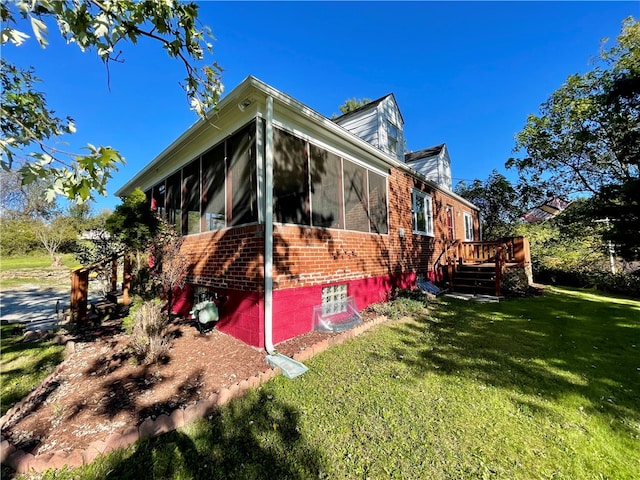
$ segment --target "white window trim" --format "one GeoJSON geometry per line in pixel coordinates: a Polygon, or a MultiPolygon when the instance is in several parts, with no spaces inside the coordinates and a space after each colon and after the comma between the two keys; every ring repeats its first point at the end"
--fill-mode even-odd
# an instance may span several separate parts
{"type": "Polygon", "coordinates": [[[387,119],[387,149],[397,155],[397,151],[399,140],[399,129],[394,123],[387,119]],[[395,132],[395,135],[391,134],[395,132]]]}
{"type": "Polygon", "coordinates": [[[419,190],[412,189],[412,223],[413,233],[430,236],[434,236],[433,206],[432,196],[419,190]],[[415,207],[421,207],[424,209],[426,222],[426,231],[419,230],[417,227],[417,215],[418,211],[415,207]]]}
{"type": "Polygon", "coordinates": [[[473,215],[467,212],[463,212],[464,218],[464,240],[470,242],[474,241],[474,236],[473,215]]]}

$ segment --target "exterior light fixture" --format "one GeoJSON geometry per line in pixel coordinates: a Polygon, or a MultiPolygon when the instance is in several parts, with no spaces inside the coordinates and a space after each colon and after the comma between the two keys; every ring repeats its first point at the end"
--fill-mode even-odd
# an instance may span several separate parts
{"type": "Polygon", "coordinates": [[[251,99],[249,98],[247,98],[245,99],[239,103],[238,102],[238,107],[241,112],[244,112],[246,108],[252,104],[253,103],[251,99]]]}

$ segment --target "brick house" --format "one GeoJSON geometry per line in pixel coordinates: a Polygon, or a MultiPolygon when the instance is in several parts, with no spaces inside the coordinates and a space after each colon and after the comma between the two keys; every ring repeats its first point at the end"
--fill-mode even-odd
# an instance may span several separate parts
{"type": "Polygon", "coordinates": [[[270,349],[272,345],[311,330],[313,307],[344,295],[354,297],[358,310],[387,298],[393,289],[413,287],[419,275],[435,278],[434,262],[453,239],[470,240],[479,238],[477,208],[451,191],[450,161],[445,144],[404,155],[403,119],[392,93],[333,120],[251,76],[220,100],[218,108],[207,119],[196,122],[117,192],[117,196],[125,196],[138,187],[146,192],[151,206],[167,217],[184,234],[183,249],[190,259],[186,299],[189,304],[200,291],[211,290],[228,297],[216,327],[254,346],[270,349]]]}

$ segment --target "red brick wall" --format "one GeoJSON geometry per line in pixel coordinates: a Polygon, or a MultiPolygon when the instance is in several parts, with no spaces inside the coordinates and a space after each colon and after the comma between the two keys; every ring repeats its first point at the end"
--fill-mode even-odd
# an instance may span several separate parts
{"type": "Polygon", "coordinates": [[[191,259],[188,277],[188,282],[193,284],[218,288],[225,288],[242,291],[262,291],[264,285],[263,276],[264,230],[262,224],[253,226],[239,227],[187,236],[183,239],[182,251],[191,259]]]}
{"type": "Polygon", "coordinates": [[[379,277],[408,272],[424,274],[433,269],[433,264],[444,248],[447,236],[445,209],[447,204],[453,206],[456,237],[461,238],[464,233],[463,211],[473,212],[469,207],[442,192],[429,188],[398,170],[393,170],[389,180],[389,235],[380,235],[343,230],[311,228],[302,226],[278,225],[274,231],[274,289],[296,288],[339,281],[379,277]],[[434,237],[412,233],[411,192],[414,187],[432,195],[434,214],[434,237]],[[399,235],[402,228],[404,236],[399,235]]]}
{"type": "MultiPolygon", "coordinates": [[[[274,341],[282,341],[311,329],[311,315],[313,306],[321,303],[321,288],[326,284],[347,283],[349,294],[356,297],[359,309],[380,300],[394,287],[407,287],[414,283],[417,274],[427,274],[444,247],[447,236],[445,205],[453,205],[456,239],[464,236],[463,211],[474,212],[460,202],[439,191],[431,189],[397,169],[392,169],[389,179],[389,235],[381,235],[334,229],[327,229],[288,225],[275,225],[274,231],[273,287],[274,341]],[[434,236],[412,234],[411,193],[413,187],[433,195],[434,236]]],[[[264,233],[262,224],[188,236],[184,238],[183,249],[191,259],[188,282],[209,287],[229,296],[229,302],[223,308],[219,328],[253,345],[263,346],[263,312],[262,293],[264,288],[263,271],[264,233]]]]}

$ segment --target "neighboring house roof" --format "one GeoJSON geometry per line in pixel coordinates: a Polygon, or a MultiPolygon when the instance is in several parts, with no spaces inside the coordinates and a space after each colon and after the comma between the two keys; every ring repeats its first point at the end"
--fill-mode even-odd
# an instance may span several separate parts
{"type": "Polygon", "coordinates": [[[426,158],[433,157],[439,155],[442,151],[445,146],[444,142],[443,144],[438,145],[413,152],[409,152],[405,153],[405,162],[407,163],[421,159],[426,158]]]}
{"type": "Polygon", "coordinates": [[[525,222],[534,223],[544,221],[551,219],[563,212],[572,202],[571,201],[567,201],[558,197],[556,197],[546,201],[540,205],[533,208],[524,214],[522,218],[525,222]]]}
{"type": "MultiPolygon", "coordinates": [[[[382,169],[394,166],[474,209],[479,209],[474,204],[424,176],[407,165],[365,141],[342,126],[285,93],[274,88],[252,76],[248,77],[221,99],[217,106],[207,113],[207,118],[198,120],[159,154],[132,178],[116,191],[116,196],[122,197],[127,195],[137,187],[150,188],[157,180],[176,171],[194,156],[205,151],[222,138],[214,135],[228,135],[227,130],[221,126],[240,128],[248,118],[263,115],[267,96],[272,97],[283,118],[293,119],[310,132],[314,132],[326,142],[329,138],[333,144],[347,153],[360,152],[372,166],[382,169]]],[[[381,102],[390,96],[396,101],[392,93],[373,102],[381,102]]],[[[363,108],[371,107],[368,103],[363,108]]]]}

